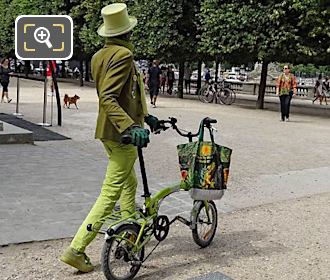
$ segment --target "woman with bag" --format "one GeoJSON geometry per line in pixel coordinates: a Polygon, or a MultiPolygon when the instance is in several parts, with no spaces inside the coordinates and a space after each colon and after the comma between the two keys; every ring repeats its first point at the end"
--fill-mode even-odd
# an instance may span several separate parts
{"type": "Polygon", "coordinates": [[[290,73],[290,69],[288,65],[285,65],[283,69],[284,72],[280,75],[277,81],[276,90],[276,95],[279,96],[280,100],[281,108],[281,120],[284,121],[289,121],[290,107],[291,100],[293,96],[296,96],[297,92],[297,84],[296,79],[294,75],[290,73]]]}
{"type": "Polygon", "coordinates": [[[1,62],[0,69],[0,82],[3,88],[2,94],[1,103],[4,102],[4,97],[6,97],[7,98],[7,102],[9,103],[13,100],[8,98],[8,88],[10,78],[9,74],[13,73],[12,72],[9,65],[9,59],[7,58],[3,58],[1,62]]]}

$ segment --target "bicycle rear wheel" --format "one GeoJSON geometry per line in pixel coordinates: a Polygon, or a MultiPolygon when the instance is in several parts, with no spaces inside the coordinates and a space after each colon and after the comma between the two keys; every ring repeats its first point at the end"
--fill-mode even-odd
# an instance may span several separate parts
{"type": "Polygon", "coordinates": [[[205,86],[201,88],[199,92],[199,100],[204,103],[212,103],[214,98],[214,93],[210,87],[211,86],[205,86]]]}
{"type": "Polygon", "coordinates": [[[212,201],[208,201],[208,208],[205,203],[201,203],[199,209],[197,210],[196,221],[196,227],[192,231],[192,235],[194,240],[196,244],[203,248],[209,246],[213,239],[215,235],[217,227],[217,211],[215,203],[212,201]]]}
{"type": "Polygon", "coordinates": [[[107,280],[126,280],[133,279],[138,272],[141,266],[144,256],[144,246],[139,251],[135,251],[133,246],[138,236],[140,229],[139,225],[133,224],[125,224],[120,226],[113,236],[105,242],[102,253],[102,269],[107,280]]]}
{"type": "Polygon", "coordinates": [[[231,90],[232,92],[232,97],[231,104],[230,105],[234,103],[235,103],[236,99],[236,95],[235,91],[231,90]]]}
{"type": "Polygon", "coordinates": [[[236,97],[235,93],[230,89],[229,88],[225,88],[219,91],[219,96],[220,102],[226,105],[230,105],[235,101],[236,97]]]}

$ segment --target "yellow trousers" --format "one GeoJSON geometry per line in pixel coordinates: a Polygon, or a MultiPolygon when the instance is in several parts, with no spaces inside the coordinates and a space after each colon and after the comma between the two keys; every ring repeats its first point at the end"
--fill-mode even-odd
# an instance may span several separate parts
{"type": "Polygon", "coordinates": [[[109,161],[105,178],[100,194],[93,207],[79,229],[71,243],[70,247],[80,252],[84,252],[86,247],[90,244],[95,237],[97,233],[87,231],[87,225],[92,223],[94,228],[99,229],[102,225],[102,220],[112,212],[116,203],[120,198],[120,207],[123,212],[123,215],[135,212],[135,198],[137,185],[137,181],[134,166],[137,156],[137,148],[132,145],[125,145],[111,141],[104,141],[103,143],[109,157],[109,161]]]}

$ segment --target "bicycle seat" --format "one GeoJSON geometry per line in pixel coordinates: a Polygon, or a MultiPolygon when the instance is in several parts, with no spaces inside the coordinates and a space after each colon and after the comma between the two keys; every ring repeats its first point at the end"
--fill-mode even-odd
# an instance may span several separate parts
{"type": "Polygon", "coordinates": [[[204,125],[206,125],[207,126],[213,123],[217,123],[217,120],[215,119],[211,119],[213,118],[206,117],[206,119],[205,117],[203,121],[204,125]]]}

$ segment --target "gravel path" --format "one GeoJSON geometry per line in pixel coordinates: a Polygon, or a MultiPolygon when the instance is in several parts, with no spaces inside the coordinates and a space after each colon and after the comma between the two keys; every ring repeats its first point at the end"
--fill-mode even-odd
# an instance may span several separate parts
{"type": "MultiPolygon", "coordinates": [[[[297,200],[293,200],[240,210],[229,214],[220,214],[218,234],[210,247],[205,249],[199,249],[193,242],[190,231],[180,224],[174,225],[171,229],[169,236],[160,246],[141,270],[135,279],[184,279],[217,271],[225,274],[234,279],[284,279],[288,280],[311,279],[326,280],[330,279],[330,247],[329,243],[330,229],[330,194],[326,193],[297,200]]],[[[99,258],[103,240],[99,238],[90,247],[88,251],[93,263],[97,265],[97,270],[90,274],[80,274],[56,260],[62,251],[69,243],[68,239],[56,240],[16,245],[0,248],[0,261],[1,279],[7,280],[22,279],[27,280],[46,279],[60,279],[64,280],[79,279],[104,279],[99,264],[99,258]]]]}

